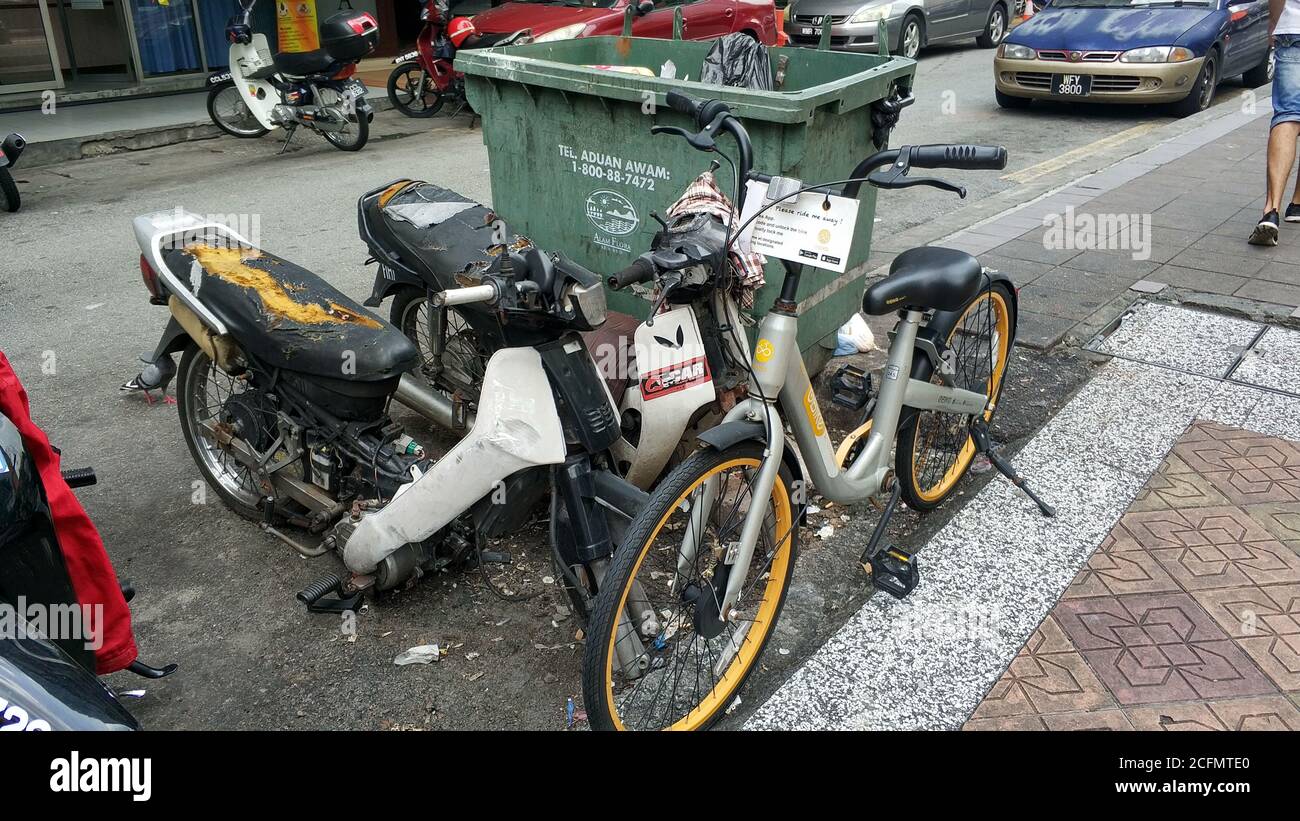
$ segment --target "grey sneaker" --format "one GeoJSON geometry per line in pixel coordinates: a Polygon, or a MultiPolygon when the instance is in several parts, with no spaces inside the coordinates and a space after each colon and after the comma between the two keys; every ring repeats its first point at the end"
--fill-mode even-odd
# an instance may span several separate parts
{"type": "Polygon", "coordinates": [[[1268,246],[1274,246],[1278,245],[1279,229],[1279,216],[1277,211],[1273,210],[1264,214],[1250,235],[1248,242],[1253,245],[1268,246]]]}

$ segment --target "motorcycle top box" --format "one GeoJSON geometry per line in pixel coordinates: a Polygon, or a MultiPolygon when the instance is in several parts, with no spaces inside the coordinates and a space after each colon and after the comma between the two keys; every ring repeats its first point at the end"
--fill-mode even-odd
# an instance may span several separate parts
{"type": "Polygon", "coordinates": [[[378,42],[380,34],[375,18],[368,13],[342,12],[328,17],[320,27],[320,44],[336,61],[355,61],[373,52],[378,42]]]}

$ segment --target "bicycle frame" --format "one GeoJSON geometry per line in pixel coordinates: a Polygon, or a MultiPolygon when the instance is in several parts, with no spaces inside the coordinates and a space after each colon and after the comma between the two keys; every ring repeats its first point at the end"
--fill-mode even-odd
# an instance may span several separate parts
{"type": "MultiPolygon", "coordinates": [[[[780,303],[763,318],[751,362],[750,398],[736,405],[722,422],[760,422],[765,425],[768,447],[751,489],[751,500],[766,500],[772,492],[785,444],[783,410],[814,486],[824,497],[839,503],[857,503],[886,492],[891,448],[904,407],[964,414],[983,414],[990,397],[951,385],[937,385],[911,377],[917,332],[925,316],[920,310],[906,310],[897,326],[873,414],[871,431],[861,452],[846,470],[839,469],[827,429],[797,343],[798,319],[792,304],[783,307],[780,303]]],[[[766,513],[767,504],[752,504],[746,513],[720,614],[727,619],[744,583],[766,513]]],[[[700,522],[706,521],[716,491],[706,487],[701,496],[700,522]]],[[[694,562],[694,544],[684,543],[680,561],[694,562]]]]}

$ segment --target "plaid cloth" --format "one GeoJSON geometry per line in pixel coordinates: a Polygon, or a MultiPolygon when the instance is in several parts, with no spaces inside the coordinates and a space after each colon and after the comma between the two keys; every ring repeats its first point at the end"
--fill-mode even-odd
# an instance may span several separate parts
{"type": "MultiPolygon", "coordinates": [[[[704,172],[688,185],[684,193],[666,212],[673,218],[704,213],[716,216],[734,228],[740,225],[741,219],[729,199],[717,184],[712,172],[704,172]]],[[[740,249],[737,241],[731,244],[730,260],[738,276],[730,280],[731,295],[745,308],[753,308],[755,292],[765,283],[763,267],[766,263],[765,257],[746,249],[740,249]]]]}

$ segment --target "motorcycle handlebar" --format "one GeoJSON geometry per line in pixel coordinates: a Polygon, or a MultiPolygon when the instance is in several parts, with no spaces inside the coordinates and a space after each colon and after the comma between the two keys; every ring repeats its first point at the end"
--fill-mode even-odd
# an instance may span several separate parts
{"type": "Polygon", "coordinates": [[[612,290],[619,290],[628,286],[649,281],[655,277],[655,267],[649,260],[643,257],[638,257],[631,265],[607,278],[607,285],[612,290]]]}
{"type": "Polygon", "coordinates": [[[486,284],[477,286],[465,287],[434,293],[430,300],[433,307],[453,306],[481,302],[494,302],[497,297],[497,287],[493,284],[486,284]]]}

